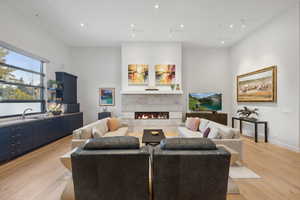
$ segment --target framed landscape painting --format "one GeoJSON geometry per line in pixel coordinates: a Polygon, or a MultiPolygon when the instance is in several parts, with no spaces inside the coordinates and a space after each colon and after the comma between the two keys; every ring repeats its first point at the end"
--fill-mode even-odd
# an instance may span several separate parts
{"type": "Polygon", "coordinates": [[[276,65],[271,67],[265,68],[260,70],[245,74],[238,76],[237,77],[237,101],[240,102],[275,102],[277,97],[277,69],[276,65]]]}
{"type": "Polygon", "coordinates": [[[148,65],[144,64],[131,64],[129,65],[128,66],[128,83],[131,85],[147,85],[148,83],[149,69],[148,65]]]}
{"type": "Polygon", "coordinates": [[[172,85],[170,84],[175,83],[176,73],[176,65],[164,65],[160,64],[155,66],[155,72],[156,84],[159,85],[172,85]]]}
{"type": "Polygon", "coordinates": [[[115,89],[113,88],[100,88],[99,91],[99,105],[102,106],[114,106],[115,104],[115,89]]]}

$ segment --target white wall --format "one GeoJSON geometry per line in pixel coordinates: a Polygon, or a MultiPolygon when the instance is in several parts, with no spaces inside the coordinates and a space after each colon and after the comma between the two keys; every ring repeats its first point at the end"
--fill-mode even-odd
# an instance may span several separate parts
{"type": "MultiPolygon", "coordinates": [[[[97,120],[97,114],[101,109],[98,102],[99,97],[98,92],[99,87],[116,87],[116,107],[110,108],[116,116],[121,113],[121,97],[120,93],[121,79],[121,47],[100,47],[98,48],[71,48],[72,66],[72,72],[78,76],[78,93],[79,101],[81,104],[81,109],[84,113],[85,124],[97,120]]],[[[184,48],[182,57],[183,63],[182,67],[183,71],[183,85],[186,92],[207,92],[213,91],[220,92],[223,94],[223,111],[231,113],[231,73],[228,64],[228,51],[225,49],[217,49],[195,48],[187,47],[184,48]]],[[[187,93],[183,94],[187,98],[187,93]]]]}
{"type": "Polygon", "coordinates": [[[169,86],[156,86],[155,81],[155,65],[160,64],[176,64],[176,78],[175,83],[181,85],[182,50],[181,43],[173,42],[152,42],[150,43],[126,43],[122,44],[122,89],[126,91],[143,91],[150,86],[153,86],[162,90],[171,90],[169,86]],[[128,85],[128,64],[149,64],[149,85],[143,86],[128,85]]]}
{"type": "MultiPolygon", "coordinates": [[[[281,16],[276,18],[271,22],[260,29],[237,44],[230,50],[231,60],[231,65],[233,69],[232,83],[233,101],[233,112],[235,113],[238,108],[245,105],[251,107],[258,107],[261,119],[269,122],[270,142],[278,144],[294,150],[299,150],[299,63],[299,7],[290,10],[281,16]],[[253,71],[267,66],[278,65],[278,99],[277,103],[236,103],[236,77],[237,75],[253,71]]],[[[248,125],[244,131],[248,134],[252,135],[253,133],[248,125]]]]}
{"type": "Polygon", "coordinates": [[[50,62],[47,66],[47,73],[51,78],[55,78],[53,72],[60,70],[61,71],[69,71],[69,48],[60,41],[56,39],[51,36],[33,21],[32,19],[22,15],[17,11],[9,7],[3,2],[1,2],[0,7],[0,22],[1,26],[0,37],[0,41],[7,43],[15,47],[23,50],[31,54],[41,57],[50,61],[50,62]]]}
{"type": "Polygon", "coordinates": [[[89,123],[95,121],[97,118],[97,113],[102,110],[99,105],[99,96],[98,91],[100,87],[111,87],[116,88],[116,97],[115,101],[116,105],[115,107],[109,108],[113,113],[117,115],[120,113],[121,99],[120,95],[121,77],[121,48],[117,47],[99,48],[71,48],[72,64],[72,72],[78,76],[78,100],[80,103],[81,110],[84,114],[84,124],[89,123]]]}
{"type": "Polygon", "coordinates": [[[227,112],[229,115],[228,119],[230,119],[232,107],[231,82],[231,69],[229,65],[229,59],[228,50],[225,48],[211,48],[191,47],[183,48],[183,84],[187,103],[188,99],[188,93],[195,92],[215,92],[222,93],[222,102],[223,100],[222,111],[227,112]]]}

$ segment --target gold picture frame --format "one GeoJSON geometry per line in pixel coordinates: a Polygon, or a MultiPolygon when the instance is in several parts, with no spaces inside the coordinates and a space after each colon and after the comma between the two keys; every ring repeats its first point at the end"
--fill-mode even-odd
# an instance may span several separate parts
{"type": "Polygon", "coordinates": [[[277,66],[270,66],[272,67],[268,67],[252,72],[237,76],[237,102],[276,102],[277,100],[277,66]]]}

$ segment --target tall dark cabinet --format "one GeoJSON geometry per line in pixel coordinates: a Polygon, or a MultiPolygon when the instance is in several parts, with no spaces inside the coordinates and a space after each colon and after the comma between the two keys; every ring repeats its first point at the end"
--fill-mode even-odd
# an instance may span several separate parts
{"type": "Polygon", "coordinates": [[[62,89],[57,91],[56,96],[57,98],[61,99],[61,103],[64,104],[65,110],[65,112],[69,113],[78,112],[80,111],[79,104],[77,101],[77,76],[64,72],[56,72],[56,80],[60,82],[62,86],[62,89]]]}

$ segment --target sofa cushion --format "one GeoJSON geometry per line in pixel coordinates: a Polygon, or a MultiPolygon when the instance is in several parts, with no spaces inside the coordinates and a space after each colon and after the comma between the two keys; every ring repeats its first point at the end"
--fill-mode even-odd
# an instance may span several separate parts
{"type": "Polygon", "coordinates": [[[199,131],[202,133],[204,133],[207,128],[207,126],[209,122],[209,121],[203,118],[201,118],[200,121],[199,127],[199,131]]]}
{"type": "Polygon", "coordinates": [[[210,128],[210,132],[209,133],[208,138],[213,139],[221,139],[221,136],[220,129],[216,127],[208,127],[210,128]]]}
{"type": "Polygon", "coordinates": [[[73,139],[81,139],[81,133],[82,133],[81,129],[76,129],[78,130],[74,130],[73,133],[73,139]]]}
{"type": "Polygon", "coordinates": [[[200,121],[200,119],[198,118],[187,118],[185,125],[186,127],[187,128],[193,131],[197,131],[199,127],[200,121]]]}
{"type": "Polygon", "coordinates": [[[205,138],[170,138],[166,139],[163,139],[160,144],[160,148],[164,150],[215,150],[217,149],[215,144],[209,139],[205,138]]]}
{"type": "Polygon", "coordinates": [[[212,122],[209,122],[209,126],[212,127],[220,128],[219,129],[219,131],[222,139],[233,139],[235,135],[234,129],[230,127],[226,126],[223,125],[215,122],[210,121],[212,122]]]}
{"type": "Polygon", "coordinates": [[[92,138],[92,127],[85,127],[87,128],[82,128],[81,131],[80,137],[81,135],[80,139],[88,139],[92,138]]]}
{"type": "Polygon", "coordinates": [[[118,130],[110,132],[108,132],[103,136],[106,137],[121,136],[125,136],[127,135],[128,127],[121,127],[123,128],[119,128],[118,130]]]}
{"type": "Polygon", "coordinates": [[[109,132],[108,131],[108,125],[107,125],[109,118],[104,118],[106,119],[98,120],[94,126],[94,128],[98,129],[97,130],[102,132],[103,133],[109,132]]]}
{"type": "Polygon", "coordinates": [[[115,118],[109,118],[107,122],[109,132],[110,131],[115,131],[121,127],[121,123],[119,119],[115,118]]]}
{"type": "Polygon", "coordinates": [[[95,150],[114,149],[139,149],[139,139],[135,137],[129,136],[117,136],[115,137],[105,137],[93,139],[91,139],[84,145],[83,149],[86,150],[95,150]]]}
{"type": "Polygon", "coordinates": [[[93,127],[95,128],[92,128],[92,137],[95,138],[99,138],[103,137],[105,133],[104,132],[103,133],[101,129],[100,131],[97,127],[93,127]]]}
{"type": "Polygon", "coordinates": [[[193,138],[198,137],[202,138],[203,136],[203,134],[201,132],[197,131],[192,131],[185,127],[178,127],[178,131],[180,136],[183,137],[191,137],[193,138]]]}

